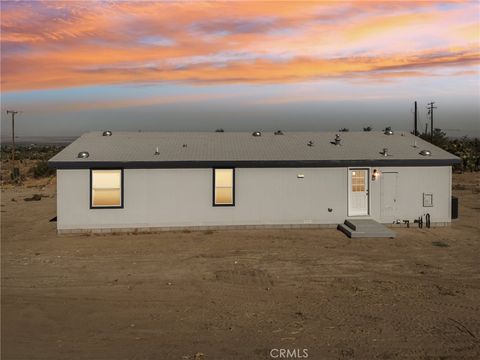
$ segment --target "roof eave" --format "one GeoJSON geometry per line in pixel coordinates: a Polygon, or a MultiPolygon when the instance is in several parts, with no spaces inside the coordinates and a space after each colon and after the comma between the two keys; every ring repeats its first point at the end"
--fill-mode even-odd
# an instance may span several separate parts
{"type": "Polygon", "coordinates": [[[404,167],[413,166],[449,166],[461,163],[461,159],[457,158],[451,158],[447,159],[373,159],[351,160],[243,160],[221,161],[126,161],[128,162],[115,161],[48,161],[48,167],[56,169],[80,169],[103,168],[120,168],[143,169],[193,168],[235,167],[240,168],[270,168],[293,167],[356,167],[363,166],[367,167],[396,166],[404,167]]]}

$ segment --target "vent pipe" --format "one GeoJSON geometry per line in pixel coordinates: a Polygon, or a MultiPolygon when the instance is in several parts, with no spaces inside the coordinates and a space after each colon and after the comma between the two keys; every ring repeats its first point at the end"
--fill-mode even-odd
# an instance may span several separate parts
{"type": "Polygon", "coordinates": [[[336,134],[334,141],[335,146],[336,145],[340,145],[341,143],[341,139],[339,134],[336,134]]]}

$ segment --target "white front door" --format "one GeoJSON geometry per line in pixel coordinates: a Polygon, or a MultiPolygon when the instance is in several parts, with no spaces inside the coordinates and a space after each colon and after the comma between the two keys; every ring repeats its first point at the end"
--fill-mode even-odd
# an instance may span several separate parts
{"type": "Polygon", "coordinates": [[[369,169],[348,169],[348,216],[364,216],[369,214],[369,169]]]}

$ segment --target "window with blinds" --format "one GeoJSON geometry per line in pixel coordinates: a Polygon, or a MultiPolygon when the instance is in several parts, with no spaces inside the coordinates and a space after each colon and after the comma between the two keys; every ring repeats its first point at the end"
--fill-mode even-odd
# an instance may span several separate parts
{"type": "Polygon", "coordinates": [[[97,170],[91,169],[91,208],[123,208],[123,171],[120,169],[97,170]]]}
{"type": "Polygon", "coordinates": [[[233,167],[228,169],[214,169],[214,174],[213,178],[214,182],[213,187],[214,191],[213,206],[234,206],[234,171],[233,167]]]}

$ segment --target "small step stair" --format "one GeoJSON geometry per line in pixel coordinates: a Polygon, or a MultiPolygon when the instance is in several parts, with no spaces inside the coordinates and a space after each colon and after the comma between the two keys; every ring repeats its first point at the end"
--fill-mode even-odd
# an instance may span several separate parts
{"type": "Polygon", "coordinates": [[[338,229],[344,233],[351,238],[393,238],[397,235],[388,228],[382,224],[375,221],[371,219],[346,219],[344,224],[338,224],[338,229]]]}

